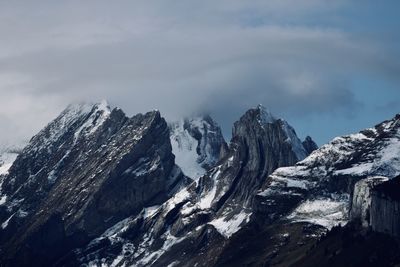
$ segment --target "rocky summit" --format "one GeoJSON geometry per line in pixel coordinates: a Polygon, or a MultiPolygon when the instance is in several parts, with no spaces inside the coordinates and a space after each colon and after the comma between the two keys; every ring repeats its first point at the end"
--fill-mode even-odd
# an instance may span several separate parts
{"type": "MultiPolygon", "coordinates": [[[[345,261],[345,253],[351,252],[346,235],[352,240],[366,239],[362,246],[373,250],[376,239],[388,246],[396,247],[399,229],[393,222],[398,220],[398,179],[391,179],[400,174],[400,115],[356,134],[339,137],[319,148],[310,136],[301,141],[288,122],[275,116],[266,108],[260,105],[245,112],[233,125],[231,141],[227,144],[217,123],[208,115],[185,118],[177,122],[167,123],[158,110],[128,117],[118,108],[111,109],[105,101],[97,104],[71,105],[41,131],[21,150],[4,153],[0,166],[1,191],[0,200],[0,260],[2,266],[306,266],[358,266],[345,261]]],[[[400,258],[395,255],[381,262],[394,263],[400,258]]],[[[380,262],[370,256],[364,264],[380,262]]],[[[353,260],[361,259],[356,252],[353,260]]]]}
{"type": "Polygon", "coordinates": [[[169,140],[169,133],[167,124],[157,110],[129,118],[119,109],[110,110],[105,102],[95,105],[77,105],[68,107],[62,114],[36,135],[18,156],[9,170],[9,174],[3,178],[2,189],[1,222],[1,258],[4,265],[15,266],[30,265],[33,259],[39,265],[52,265],[73,249],[84,245],[127,216],[138,214],[143,207],[162,203],[172,195],[184,179],[180,169],[174,163],[174,158],[169,140]]]}

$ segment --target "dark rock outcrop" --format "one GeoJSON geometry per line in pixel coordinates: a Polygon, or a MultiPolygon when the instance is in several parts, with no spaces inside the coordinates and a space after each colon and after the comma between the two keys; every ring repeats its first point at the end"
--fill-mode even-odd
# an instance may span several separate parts
{"type": "Polygon", "coordinates": [[[378,185],[389,180],[385,177],[371,177],[366,179],[361,180],[355,184],[351,205],[350,212],[350,220],[359,220],[364,228],[370,226],[371,203],[372,195],[372,190],[378,185]]]}
{"type": "Polygon", "coordinates": [[[395,237],[400,237],[400,176],[393,179],[375,186],[372,191],[371,208],[370,221],[371,219],[371,226],[374,231],[385,233],[395,237]]]}
{"type": "Polygon", "coordinates": [[[314,151],[318,149],[318,146],[310,136],[307,136],[303,142],[302,142],[304,149],[308,152],[306,153],[310,154],[314,151]]]}
{"type": "Polygon", "coordinates": [[[362,227],[356,223],[350,223],[344,227],[335,227],[318,241],[309,249],[303,252],[289,255],[289,259],[296,258],[292,264],[284,264],[280,266],[307,267],[314,266],[335,267],[351,266],[374,267],[378,266],[383,267],[388,267],[399,266],[400,262],[400,241],[387,235],[371,231],[362,227]]]}
{"type": "Polygon", "coordinates": [[[17,158],[6,177],[2,186],[2,194],[6,194],[6,202],[0,206],[0,219],[3,223],[0,232],[1,259],[2,265],[25,266],[34,261],[37,265],[47,265],[52,264],[73,249],[83,245],[101,234],[108,228],[127,216],[138,214],[145,207],[162,203],[174,192],[183,179],[181,172],[174,164],[174,158],[171,149],[167,124],[157,111],[137,115],[128,119],[120,109],[110,110],[106,103],[92,106],[84,105],[71,106],[32,139],[28,145],[17,158]]]}
{"type": "Polygon", "coordinates": [[[262,106],[247,111],[234,126],[232,139],[226,154],[219,162],[202,177],[177,193],[162,205],[135,217],[130,217],[118,224],[75,255],[75,259],[81,259],[82,263],[90,262],[96,264],[100,262],[141,266],[167,266],[173,263],[182,266],[193,266],[197,264],[208,266],[215,264],[231,237],[245,225],[251,221],[253,206],[253,199],[268,175],[278,167],[291,165],[308,155],[293,130],[284,120],[274,118],[262,106]],[[110,247],[109,242],[115,245],[110,247]]]}

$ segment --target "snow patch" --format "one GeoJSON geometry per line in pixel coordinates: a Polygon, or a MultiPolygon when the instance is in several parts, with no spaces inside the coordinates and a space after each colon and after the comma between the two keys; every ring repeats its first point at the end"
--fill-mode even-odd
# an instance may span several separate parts
{"type": "Polygon", "coordinates": [[[203,210],[206,209],[211,208],[212,203],[215,198],[217,189],[217,184],[216,182],[221,172],[219,168],[218,169],[212,176],[213,184],[211,190],[206,193],[206,194],[202,196],[198,204],[199,208],[203,210]]]}
{"type": "Polygon", "coordinates": [[[295,222],[307,222],[315,224],[320,225],[328,229],[330,229],[335,226],[341,224],[343,225],[347,223],[348,219],[349,201],[349,194],[344,194],[342,195],[335,195],[330,198],[323,198],[311,200],[308,200],[299,205],[287,218],[295,222]]]}
{"type": "Polygon", "coordinates": [[[8,151],[3,151],[5,152],[0,152],[1,153],[0,158],[0,175],[7,175],[9,170],[13,163],[16,159],[18,155],[17,153],[13,153],[8,151]]]}
{"type": "Polygon", "coordinates": [[[15,214],[16,213],[13,214],[5,221],[1,224],[1,228],[4,229],[8,227],[9,222],[15,214]]]}
{"type": "Polygon", "coordinates": [[[170,138],[172,147],[173,154],[175,155],[175,161],[178,166],[182,169],[183,173],[193,179],[199,178],[204,175],[206,171],[198,162],[198,156],[197,151],[198,141],[190,135],[188,131],[184,129],[184,122],[182,119],[180,122],[172,126],[170,138]]]}
{"type": "Polygon", "coordinates": [[[211,225],[221,234],[226,238],[230,238],[233,234],[237,232],[241,229],[242,225],[249,222],[251,213],[242,212],[240,213],[235,215],[230,219],[228,221],[226,217],[222,217],[214,220],[208,223],[211,225]]]}
{"type": "Polygon", "coordinates": [[[153,217],[159,209],[160,207],[160,205],[158,205],[154,206],[148,207],[144,209],[144,216],[145,220],[147,218],[153,217]]]}
{"type": "Polygon", "coordinates": [[[163,245],[160,249],[149,254],[148,253],[141,259],[135,264],[138,266],[150,266],[156,261],[166,252],[173,246],[178,243],[185,239],[185,237],[179,237],[181,238],[176,237],[170,233],[170,229],[168,231],[161,236],[161,237],[164,241],[163,245]]]}
{"type": "Polygon", "coordinates": [[[4,194],[0,199],[0,207],[2,205],[6,202],[7,198],[6,194],[5,196],[4,194]]]}

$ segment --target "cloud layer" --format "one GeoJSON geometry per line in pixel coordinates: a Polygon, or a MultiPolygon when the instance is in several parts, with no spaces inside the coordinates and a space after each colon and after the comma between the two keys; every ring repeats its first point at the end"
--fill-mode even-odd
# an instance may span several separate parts
{"type": "Polygon", "coordinates": [[[393,42],[377,38],[381,31],[370,33],[347,29],[355,22],[342,13],[355,7],[348,1],[301,0],[297,1],[282,0],[264,1],[211,1],[119,1],[112,4],[108,1],[45,1],[20,4],[8,2],[0,4],[0,32],[2,39],[0,50],[0,140],[28,137],[39,129],[69,103],[83,100],[96,101],[104,98],[131,114],[157,108],[168,118],[173,119],[199,112],[211,112],[226,129],[244,110],[259,103],[263,103],[276,113],[293,118],[319,114],[343,113],[350,114],[363,105],[354,93],[353,77],[371,77],[398,84],[399,58],[393,42]]]}

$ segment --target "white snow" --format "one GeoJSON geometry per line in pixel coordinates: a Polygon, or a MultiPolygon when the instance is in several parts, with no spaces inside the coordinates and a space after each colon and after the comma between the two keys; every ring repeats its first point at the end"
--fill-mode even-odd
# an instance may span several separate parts
{"type": "Polygon", "coordinates": [[[312,186],[314,185],[314,184],[306,180],[302,179],[288,178],[280,176],[273,176],[274,178],[272,184],[271,182],[271,187],[275,186],[281,183],[283,183],[285,187],[293,187],[303,189],[308,189],[312,186]]]}
{"type": "Polygon", "coordinates": [[[224,237],[229,238],[235,233],[241,229],[242,225],[249,222],[251,213],[247,213],[243,211],[241,213],[234,215],[231,219],[227,220],[226,217],[222,217],[212,220],[212,221],[208,223],[213,226],[218,232],[224,236],[224,237]]]}
{"type": "Polygon", "coordinates": [[[172,148],[173,153],[175,156],[175,161],[178,166],[182,169],[183,173],[193,179],[199,178],[204,175],[206,171],[198,162],[198,155],[196,150],[198,143],[198,141],[190,135],[188,131],[184,129],[184,122],[182,119],[179,123],[173,124],[170,137],[172,148]]]}
{"type": "Polygon", "coordinates": [[[212,176],[213,184],[211,190],[202,195],[199,202],[198,203],[199,208],[203,210],[211,207],[212,203],[216,196],[217,186],[217,179],[218,179],[221,172],[219,168],[218,169],[212,176]]]}
{"type": "Polygon", "coordinates": [[[15,214],[16,213],[13,214],[5,221],[1,224],[1,228],[4,229],[8,226],[9,222],[15,214]]]}
{"type": "Polygon", "coordinates": [[[8,174],[8,172],[13,163],[19,154],[15,153],[5,150],[7,151],[0,151],[0,175],[4,175],[8,174]]]}
{"type": "Polygon", "coordinates": [[[8,196],[4,195],[0,198],[0,205],[3,205],[6,201],[7,197],[8,196]]]}
{"type": "Polygon", "coordinates": [[[307,222],[315,224],[320,225],[328,229],[330,229],[335,226],[341,224],[343,225],[347,223],[348,219],[349,196],[346,194],[338,196],[334,196],[330,198],[321,198],[312,200],[308,200],[299,205],[287,218],[295,222],[307,222]]]}
{"type": "Polygon", "coordinates": [[[100,126],[104,124],[104,123],[109,117],[111,113],[111,112],[110,108],[108,104],[104,99],[103,101],[95,105],[91,115],[81,126],[82,127],[78,128],[74,135],[74,142],[76,142],[79,137],[80,137],[82,132],[84,132],[86,137],[96,132],[100,126]]]}
{"type": "Polygon", "coordinates": [[[190,197],[190,194],[186,187],[177,193],[161,206],[165,207],[164,212],[168,212],[173,209],[176,205],[186,200],[190,197]]]}
{"type": "Polygon", "coordinates": [[[394,177],[400,174],[400,135],[393,138],[389,139],[385,141],[383,146],[370,162],[365,162],[358,164],[346,169],[336,171],[335,173],[340,174],[365,175],[381,175],[390,177],[394,177]]]}
{"type": "Polygon", "coordinates": [[[148,207],[144,209],[144,218],[148,218],[153,216],[158,211],[160,207],[160,205],[158,205],[154,206],[148,207]]]}
{"type": "Polygon", "coordinates": [[[217,124],[210,118],[202,116],[199,116],[188,119],[182,119],[179,121],[170,124],[170,137],[173,153],[175,156],[175,162],[182,170],[185,175],[195,180],[204,175],[206,171],[204,167],[213,167],[219,158],[219,150],[212,146],[216,146],[225,142],[217,124]],[[194,133],[198,133],[200,136],[193,137],[194,133]]]}
{"type": "Polygon", "coordinates": [[[373,167],[374,165],[374,163],[370,162],[362,164],[356,165],[355,165],[349,168],[335,171],[336,174],[347,175],[365,175],[369,173],[373,167]]]}
{"type": "Polygon", "coordinates": [[[168,231],[161,236],[161,237],[164,241],[163,246],[158,250],[151,253],[150,254],[146,253],[146,255],[136,263],[138,267],[139,266],[151,266],[158,259],[167,251],[173,246],[178,243],[185,239],[184,237],[180,237],[180,238],[176,237],[170,233],[170,229],[168,231]]]}
{"type": "Polygon", "coordinates": [[[4,163],[4,164],[0,166],[0,175],[8,174],[8,171],[12,165],[12,163],[4,163]]]}

